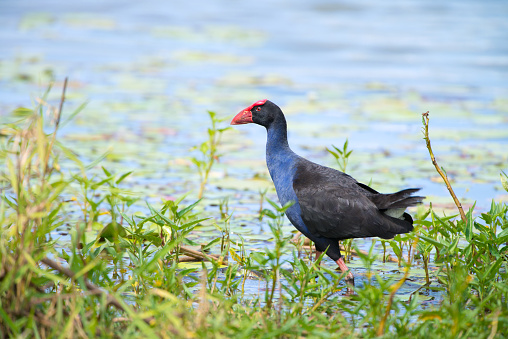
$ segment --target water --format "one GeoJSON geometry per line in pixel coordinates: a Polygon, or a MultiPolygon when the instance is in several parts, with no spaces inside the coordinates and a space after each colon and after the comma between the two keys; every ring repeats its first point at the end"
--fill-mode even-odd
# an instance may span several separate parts
{"type": "MultiPolygon", "coordinates": [[[[439,163],[447,169],[457,193],[466,207],[477,201],[478,210],[487,209],[492,198],[508,200],[499,182],[500,170],[507,172],[508,111],[508,4],[504,1],[337,1],[193,1],[171,4],[161,1],[102,1],[72,2],[19,0],[0,2],[0,115],[5,121],[9,111],[19,106],[30,106],[30,98],[44,91],[51,74],[58,82],[50,103],[57,103],[63,77],[70,78],[66,112],[85,101],[89,102],[84,112],[60,134],[66,144],[77,151],[85,161],[90,161],[109,149],[112,154],[103,162],[107,168],[120,172],[136,171],[124,184],[153,203],[191,191],[191,197],[197,193],[198,177],[188,158],[198,154],[190,149],[205,140],[209,121],[206,110],[214,110],[221,116],[232,116],[242,108],[265,97],[282,106],[288,118],[290,144],[297,153],[326,165],[335,165],[324,147],[341,146],[347,137],[353,152],[348,172],[361,181],[387,192],[410,186],[421,187],[435,208],[456,213],[446,188],[438,181],[420,134],[422,112],[431,111],[431,138],[439,163]]],[[[240,126],[224,135],[221,160],[212,173],[208,193],[212,202],[227,197],[236,218],[253,234],[266,234],[266,225],[254,219],[259,199],[258,188],[271,186],[264,163],[265,130],[257,126],[240,126]],[[251,182],[255,174],[262,178],[251,182]]],[[[253,241],[250,246],[266,246],[267,241],[253,241]]],[[[370,240],[359,244],[364,249],[370,245],[370,240]]],[[[269,191],[268,196],[275,200],[274,191],[269,191]]],[[[218,208],[207,207],[212,215],[218,208]]]]}

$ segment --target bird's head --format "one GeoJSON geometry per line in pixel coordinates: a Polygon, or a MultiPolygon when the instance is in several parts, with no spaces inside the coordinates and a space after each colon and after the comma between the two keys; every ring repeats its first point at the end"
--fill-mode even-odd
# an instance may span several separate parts
{"type": "Polygon", "coordinates": [[[282,113],[279,107],[272,102],[266,99],[256,102],[241,111],[235,116],[231,122],[231,125],[238,125],[242,124],[255,123],[267,127],[274,121],[276,117],[282,113]]]}

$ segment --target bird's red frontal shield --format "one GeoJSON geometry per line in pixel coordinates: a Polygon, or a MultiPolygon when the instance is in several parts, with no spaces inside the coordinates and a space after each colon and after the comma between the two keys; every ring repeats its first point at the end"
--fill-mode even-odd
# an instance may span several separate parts
{"type": "Polygon", "coordinates": [[[238,125],[242,124],[253,123],[251,110],[256,106],[262,105],[266,103],[267,99],[263,99],[256,102],[251,105],[243,110],[235,116],[231,122],[231,125],[238,125]]]}

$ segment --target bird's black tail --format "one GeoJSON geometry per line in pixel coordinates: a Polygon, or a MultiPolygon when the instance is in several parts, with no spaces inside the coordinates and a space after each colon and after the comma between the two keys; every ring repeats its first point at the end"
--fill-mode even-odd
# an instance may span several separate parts
{"type": "Polygon", "coordinates": [[[415,193],[421,189],[419,188],[411,188],[409,189],[405,189],[395,193],[387,194],[379,194],[373,195],[369,197],[370,199],[381,211],[391,209],[404,209],[411,206],[414,206],[422,202],[422,200],[426,198],[423,196],[411,196],[415,193]]]}
{"type": "Polygon", "coordinates": [[[402,234],[411,232],[413,229],[413,219],[408,213],[404,213],[401,218],[397,218],[386,215],[382,216],[388,219],[389,227],[380,237],[384,239],[389,239],[393,238],[396,234],[402,234]]]}
{"type": "Polygon", "coordinates": [[[387,194],[380,194],[370,197],[372,202],[378,207],[384,218],[387,218],[387,228],[381,237],[385,239],[390,239],[399,234],[408,233],[413,230],[413,219],[409,214],[404,212],[407,207],[414,206],[421,203],[425,196],[415,196],[411,195],[421,190],[418,188],[411,188],[409,189],[405,189],[395,193],[387,194]]]}

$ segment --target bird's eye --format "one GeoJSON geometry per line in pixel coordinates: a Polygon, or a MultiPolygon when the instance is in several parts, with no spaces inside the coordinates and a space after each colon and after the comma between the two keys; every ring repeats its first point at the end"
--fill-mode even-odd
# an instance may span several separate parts
{"type": "Polygon", "coordinates": [[[261,107],[256,107],[256,111],[260,111],[261,109],[261,107]]]}

